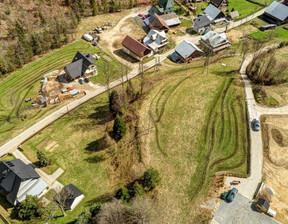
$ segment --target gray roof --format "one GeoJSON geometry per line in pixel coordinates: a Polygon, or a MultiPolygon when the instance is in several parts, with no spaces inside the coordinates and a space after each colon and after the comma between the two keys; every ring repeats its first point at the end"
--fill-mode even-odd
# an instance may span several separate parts
{"type": "Polygon", "coordinates": [[[171,12],[171,13],[164,14],[160,16],[170,28],[170,26],[175,26],[180,24],[181,22],[178,16],[175,12],[171,12]]]}
{"type": "Polygon", "coordinates": [[[175,50],[181,57],[185,59],[191,56],[195,51],[202,52],[204,52],[196,46],[196,45],[191,42],[184,40],[175,48],[175,50]]]}
{"type": "Polygon", "coordinates": [[[238,18],[236,17],[239,17],[239,12],[237,11],[233,11],[228,14],[232,19],[238,18]]]}
{"type": "Polygon", "coordinates": [[[72,184],[70,184],[66,186],[61,190],[64,191],[69,191],[67,192],[71,194],[66,198],[65,203],[65,209],[71,209],[71,207],[75,199],[80,196],[84,194],[76,187],[72,184]]]}
{"type": "Polygon", "coordinates": [[[212,4],[209,4],[207,8],[204,11],[204,13],[211,17],[212,20],[214,20],[220,15],[218,14],[223,14],[222,17],[224,17],[224,16],[223,12],[212,4]]]}
{"type": "Polygon", "coordinates": [[[88,68],[91,64],[97,65],[93,60],[93,58],[91,54],[89,53],[84,54],[78,51],[74,57],[71,64],[67,65],[65,69],[68,71],[72,79],[76,78],[84,74],[88,68]]]}
{"type": "Polygon", "coordinates": [[[0,164],[0,191],[6,198],[11,204],[15,205],[19,202],[25,200],[27,194],[32,195],[39,195],[48,185],[43,181],[42,181],[40,177],[31,165],[27,165],[22,161],[18,159],[9,161],[2,161],[0,164]]]}
{"type": "Polygon", "coordinates": [[[212,22],[208,17],[207,15],[202,15],[200,16],[194,20],[194,25],[193,30],[196,32],[198,32],[199,29],[203,27],[205,27],[211,24],[212,22]]]}
{"type": "Polygon", "coordinates": [[[143,42],[146,46],[150,47],[153,51],[157,52],[159,49],[160,48],[168,44],[168,37],[167,39],[165,31],[159,31],[151,29],[148,34],[143,40],[143,42]]]}
{"type": "Polygon", "coordinates": [[[214,48],[216,48],[224,44],[228,44],[230,43],[229,40],[228,41],[225,33],[218,34],[218,33],[214,31],[210,31],[203,36],[201,36],[201,40],[208,44],[209,45],[214,48]]]}
{"type": "Polygon", "coordinates": [[[285,5],[279,2],[275,1],[274,1],[265,9],[265,13],[283,22],[288,16],[288,6],[285,5]]]}

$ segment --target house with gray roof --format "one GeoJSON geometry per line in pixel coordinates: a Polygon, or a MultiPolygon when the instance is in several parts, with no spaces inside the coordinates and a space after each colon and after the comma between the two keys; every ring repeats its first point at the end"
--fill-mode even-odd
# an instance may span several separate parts
{"type": "Polygon", "coordinates": [[[95,75],[95,74],[97,71],[97,64],[95,63],[93,58],[91,54],[89,53],[82,53],[78,51],[74,57],[71,64],[67,65],[64,69],[65,73],[65,77],[68,81],[72,81],[81,77],[82,76],[86,76],[95,75]]]}
{"type": "Polygon", "coordinates": [[[161,1],[157,4],[152,6],[149,10],[149,12],[148,10],[149,15],[153,15],[155,13],[159,15],[166,14],[174,11],[174,0],[159,0],[161,1]]]}
{"type": "Polygon", "coordinates": [[[181,22],[178,15],[174,12],[171,12],[171,13],[160,15],[160,18],[166,23],[168,27],[172,27],[175,26],[180,25],[181,22]]]}
{"type": "Polygon", "coordinates": [[[183,62],[189,61],[195,58],[198,58],[202,56],[203,52],[201,49],[191,42],[186,40],[184,40],[175,48],[175,52],[171,55],[169,56],[171,57],[173,61],[178,62],[180,61],[183,62]]]}
{"type": "Polygon", "coordinates": [[[211,24],[213,24],[213,21],[206,15],[200,15],[200,16],[195,19],[194,18],[194,22],[193,31],[194,31],[199,34],[201,34],[207,31],[208,30],[209,30],[211,24]]]}
{"type": "Polygon", "coordinates": [[[48,185],[42,180],[38,174],[31,165],[27,165],[19,159],[8,161],[2,161],[0,164],[0,192],[11,204],[15,206],[19,203],[26,199],[26,195],[38,196],[46,189],[48,185]]]}
{"type": "Polygon", "coordinates": [[[230,41],[227,38],[225,33],[218,34],[217,32],[213,31],[209,31],[209,32],[202,36],[201,35],[200,44],[202,47],[202,49],[206,49],[210,51],[211,52],[215,53],[224,49],[225,49],[231,45],[230,41]]]}
{"type": "Polygon", "coordinates": [[[285,24],[283,23],[288,23],[288,6],[279,2],[275,1],[274,1],[266,8],[264,12],[264,16],[269,23],[274,23],[278,25],[285,24]]]}
{"type": "Polygon", "coordinates": [[[143,38],[143,43],[155,52],[156,52],[160,51],[158,50],[164,47],[169,43],[165,31],[161,31],[153,30],[154,29],[150,30],[147,36],[143,38]]]}
{"type": "Polygon", "coordinates": [[[204,14],[206,14],[210,19],[211,20],[213,21],[217,19],[224,18],[225,16],[225,15],[222,11],[212,4],[209,4],[205,10],[204,9],[204,14]]]}

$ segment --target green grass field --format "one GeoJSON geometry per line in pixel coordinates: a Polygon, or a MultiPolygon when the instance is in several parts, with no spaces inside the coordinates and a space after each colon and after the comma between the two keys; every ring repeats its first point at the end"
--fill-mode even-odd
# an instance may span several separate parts
{"type": "MultiPolygon", "coordinates": [[[[31,109],[31,103],[25,103],[25,99],[29,97],[36,98],[40,85],[40,81],[44,74],[57,69],[62,70],[67,64],[71,63],[72,60],[77,51],[95,53],[102,55],[103,53],[99,52],[99,49],[84,41],[77,41],[51,53],[25,66],[7,77],[0,82],[0,144],[3,144],[7,140],[24,129],[32,125],[35,121],[56,108],[58,106],[50,106],[40,109],[31,109]],[[18,116],[22,117],[23,121],[21,123],[18,116]]],[[[101,69],[99,69],[99,74],[97,78],[94,78],[95,83],[101,81],[101,69]]],[[[103,56],[101,59],[96,62],[101,66],[104,62],[103,56]]],[[[113,60],[112,64],[117,64],[119,63],[113,60]]]]}
{"type": "Polygon", "coordinates": [[[274,30],[270,31],[263,32],[265,31],[260,31],[260,30],[255,32],[249,35],[253,38],[257,40],[265,40],[269,38],[269,35],[273,34],[273,40],[280,41],[287,41],[288,39],[288,30],[284,30],[286,29],[279,27],[274,30]]]}
{"type": "Polygon", "coordinates": [[[150,115],[154,125],[154,130],[147,142],[150,153],[150,165],[160,170],[162,181],[159,191],[159,206],[162,212],[157,221],[165,223],[189,223],[197,215],[198,205],[203,202],[210,187],[213,175],[219,171],[232,171],[243,174],[247,174],[248,165],[249,146],[247,120],[244,91],[242,83],[236,75],[240,64],[240,58],[235,57],[222,60],[210,66],[210,71],[208,75],[202,73],[202,69],[196,68],[189,70],[187,74],[176,69],[166,73],[169,78],[162,80],[160,85],[152,91],[145,105],[146,109],[146,116],[142,118],[145,126],[150,115]],[[228,67],[223,67],[220,63],[225,63],[228,67]]]}

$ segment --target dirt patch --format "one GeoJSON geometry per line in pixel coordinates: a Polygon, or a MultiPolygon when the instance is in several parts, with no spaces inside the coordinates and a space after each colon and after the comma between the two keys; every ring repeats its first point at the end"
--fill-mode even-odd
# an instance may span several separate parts
{"type": "Polygon", "coordinates": [[[35,147],[38,149],[39,149],[45,145],[50,141],[50,138],[48,138],[46,139],[40,143],[40,144],[35,147]]]}
{"type": "Polygon", "coordinates": [[[45,150],[49,152],[53,152],[59,145],[56,143],[58,142],[52,141],[50,144],[45,147],[45,150]]]}
{"type": "Polygon", "coordinates": [[[276,194],[272,199],[271,208],[275,209],[279,213],[276,217],[276,219],[283,223],[288,223],[288,199],[286,195],[288,186],[288,135],[286,134],[288,131],[288,116],[265,116],[262,120],[262,133],[263,137],[264,157],[263,171],[264,181],[267,186],[272,187],[276,194]]]}

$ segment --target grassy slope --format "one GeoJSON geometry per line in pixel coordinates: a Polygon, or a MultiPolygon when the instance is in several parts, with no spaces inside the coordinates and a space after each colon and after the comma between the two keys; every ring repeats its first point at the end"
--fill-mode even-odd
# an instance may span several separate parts
{"type": "MultiPolygon", "coordinates": [[[[65,65],[69,64],[77,51],[85,52],[98,53],[99,55],[99,49],[92,46],[86,42],[82,41],[77,41],[58,50],[49,55],[46,56],[23,67],[23,68],[12,74],[0,82],[0,131],[0,144],[4,143],[6,139],[23,130],[23,125],[26,127],[30,126],[36,120],[40,118],[49,111],[50,111],[57,106],[50,106],[46,108],[30,110],[30,103],[24,103],[25,98],[32,97],[32,98],[36,96],[40,85],[40,81],[44,74],[57,69],[63,69],[65,65]],[[27,118],[21,124],[17,116],[21,114],[26,114],[27,118]],[[14,99],[17,105],[11,103],[11,99],[14,99]],[[17,110],[20,106],[20,111],[17,110]]],[[[101,66],[104,61],[103,57],[96,62],[101,66]]],[[[101,70],[99,70],[99,76],[95,81],[101,81],[101,70]]],[[[115,60],[114,64],[118,64],[115,60]]]]}
{"type": "MultiPolygon", "coordinates": [[[[211,74],[207,75],[201,75],[202,69],[194,69],[189,71],[188,76],[183,72],[171,72],[172,77],[166,80],[152,92],[145,106],[149,107],[155,123],[155,130],[149,144],[151,155],[150,165],[159,169],[163,180],[159,190],[159,205],[163,211],[159,218],[166,223],[188,223],[195,214],[197,209],[195,205],[201,203],[212,177],[216,171],[227,170],[243,173],[247,173],[247,155],[248,147],[244,93],[241,83],[235,75],[239,65],[239,58],[224,60],[210,67],[211,74]],[[227,64],[227,67],[221,67],[222,62],[227,64]]],[[[149,118],[144,116],[143,121],[149,118]]]]}

